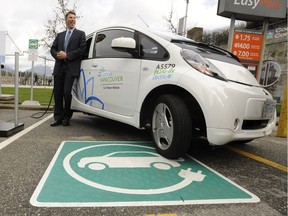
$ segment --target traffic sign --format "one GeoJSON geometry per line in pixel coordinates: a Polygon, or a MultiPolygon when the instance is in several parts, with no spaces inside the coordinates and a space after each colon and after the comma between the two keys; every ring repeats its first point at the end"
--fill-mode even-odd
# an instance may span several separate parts
{"type": "Polygon", "coordinates": [[[29,49],[38,49],[38,39],[29,39],[29,49]]]}
{"type": "Polygon", "coordinates": [[[158,154],[149,142],[85,142],[67,141],[62,143],[33,194],[30,201],[32,205],[37,206],[54,207],[93,206],[97,207],[104,206],[139,206],[162,205],[173,205],[227,203],[260,202],[259,198],[190,156],[186,156],[177,160],[170,160],[163,157],[158,154]]]}
{"type": "Polygon", "coordinates": [[[28,57],[28,61],[37,61],[38,59],[38,39],[29,39],[29,48],[28,57]]]}

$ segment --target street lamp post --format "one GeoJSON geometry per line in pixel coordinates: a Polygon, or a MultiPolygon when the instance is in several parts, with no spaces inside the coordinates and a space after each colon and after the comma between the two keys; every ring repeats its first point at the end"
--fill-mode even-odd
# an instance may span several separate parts
{"type": "Polygon", "coordinates": [[[187,24],[188,10],[188,8],[189,0],[186,0],[186,10],[185,14],[184,27],[184,36],[187,37],[187,26],[186,28],[187,24]]]}

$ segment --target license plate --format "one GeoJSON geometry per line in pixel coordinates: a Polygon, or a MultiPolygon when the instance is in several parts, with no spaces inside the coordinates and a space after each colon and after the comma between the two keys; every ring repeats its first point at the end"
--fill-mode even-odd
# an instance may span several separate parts
{"type": "Polygon", "coordinates": [[[267,99],[264,103],[262,115],[263,118],[271,118],[274,114],[276,106],[276,102],[275,100],[267,99]]]}

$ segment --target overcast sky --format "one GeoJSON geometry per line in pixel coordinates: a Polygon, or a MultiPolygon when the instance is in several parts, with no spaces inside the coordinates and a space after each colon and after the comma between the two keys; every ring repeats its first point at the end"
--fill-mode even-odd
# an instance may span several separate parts
{"type": "MultiPolygon", "coordinates": [[[[167,23],[164,18],[169,16],[172,6],[174,25],[178,26],[178,20],[185,16],[186,6],[186,0],[79,0],[74,1],[78,7],[77,15],[81,17],[77,21],[76,27],[84,31],[88,34],[98,29],[108,25],[121,24],[133,24],[143,26],[147,24],[152,28],[167,30],[167,23]]],[[[45,33],[44,26],[47,22],[48,18],[52,19],[54,14],[53,10],[57,7],[57,0],[7,0],[1,5],[0,20],[0,31],[5,31],[9,33],[6,39],[6,54],[13,54],[21,51],[28,50],[28,45],[29,39],[42,39],[45,33]]],[[[230,20],[223,17],[217,16],[217,8],[218,0],[189,0],[187,28],[198,27],[202,27],[206,30],[212,30],[224,27],[229,26],[230,20]]],[[[24,55],[23,57],[20,57],[20,70],[31,67],[31,63],[27,62],[28,57],[24,55]]],[[[6,57],[6,64],[14,64],[14,60],[10,57],[6,57]]],[[[46,51],[39,49],[39,54],[44,55],[46,51]]],[[[35,64],[41,64],[43,60],[39,59],[35,64]]]]}

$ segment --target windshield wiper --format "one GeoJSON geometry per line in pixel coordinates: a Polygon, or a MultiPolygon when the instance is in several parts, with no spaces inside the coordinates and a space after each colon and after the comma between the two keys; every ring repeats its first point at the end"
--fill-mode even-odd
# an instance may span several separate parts
{"type": "Polygon", "coordinates": [[[221,52],[227,54],[238,61],[239,63],[240,61],[240,60],[237,56],[230,52],[224,49],[214,45],[201,42],[195,44],[201,44],[199,45],[205,46],[210,48],[221,52]]]}
{"type": "Polygon", "coordinates": [[[179,40],[174,39],[170,41],[173,43],[189,44],[200,47],[199,46],[211,49],[225,54],[233,58],[239,62],[240,62],[240,60],[237,56],[230,52],[224,49],[214,45],[201,42],[190,41],[189,39],[189,41],[179,40]]]}

